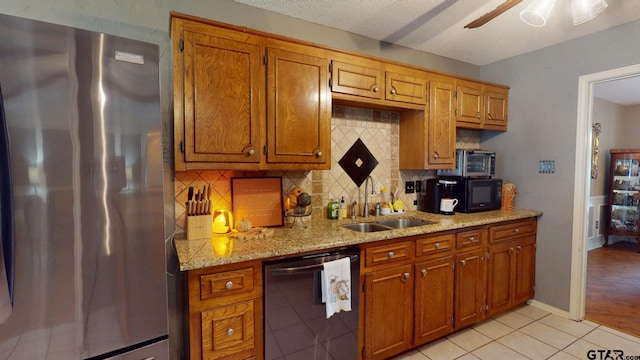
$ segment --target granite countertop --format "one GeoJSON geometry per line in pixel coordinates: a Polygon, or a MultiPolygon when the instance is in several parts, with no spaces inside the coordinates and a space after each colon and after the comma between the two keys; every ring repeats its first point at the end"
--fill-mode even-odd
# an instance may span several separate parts
{"type": "Polygon", "coordinates": [[[409,211],[403,214],[366,218],[358,217],[355,222],[370,222],[395,218],[407,218],[430,221],[434,224],[400,229],[363,233],[344,228],[340,225],[354,222],[350,219],[337,220],[319,219],[308,219],[293,226],[257,229],[248,234],[236,233],[229,236],[215,236],[210,239],[185,240],[182,234],[176,235],[175,246],[181,271],[261,259],[272,259],[305,253],[361,244],[376,241],[424,234],[507,221],[542,216],[542,211],[522,209],[498,210],[466,214],[442,215],[416,211],[409,211]]]}

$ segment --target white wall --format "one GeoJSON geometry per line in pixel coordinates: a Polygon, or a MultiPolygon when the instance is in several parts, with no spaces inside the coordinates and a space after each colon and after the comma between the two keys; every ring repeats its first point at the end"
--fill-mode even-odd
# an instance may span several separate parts
{"type": "Polygon", "coordinates": [[[537,255],[536,300],[564,310],[569,310],[574,178],[576,135],[578,80],[579,76],[640,63],[640,48],[637,44],[637,35],[640,31],[640,20],[605,31],[481,67],[481,77],[486,80],[510,85],[509,132],[502,134],[485,133],[481,139],[483,147],[496,150],[500,155],[498,170],[503,168],[503,177],[516,184],[518,191],[517,206],[541,210],[545,213],[539,220],[537,255]],[[538,160],[556,160],[556,174],[537,174],[538,160]]]}
{"type": "Polygon", "coordinates": [[[594,99],[592,114],[593,123],[600,122],[602,127],[600,138],[600,148],[598,165],[599,169],[599,175],[597,179],[590,179],[590,196],[601,195],[606,195],[608,191],[608,182],[610,162],[610,150],[617,148],[624,148],[622,139],[625,132],[631,130],[624,127],[623,122],[625,118],[625,111],[626,107],[597,98],[594,99]]]}
{"type": "Polygon", "coordinates": [[[622,125],[623,128],[620,137],[620,148],[640,149],[640,105],[634,105],[632,106],[625,106],[623,110],[623,115],[624,121],[622,125]]]}

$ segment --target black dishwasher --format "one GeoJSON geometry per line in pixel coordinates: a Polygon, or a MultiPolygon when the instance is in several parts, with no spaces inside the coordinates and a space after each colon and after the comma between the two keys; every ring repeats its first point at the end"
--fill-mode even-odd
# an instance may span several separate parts
{"type": "Polygon", "coordinates": [[[356,247],[284,259],[264,263],[265,360],[291,360],[295,359],[314,360],[332,360],[357,359],[359,296],[359,251],[356,247]],[[348,256],[351,261],[351,311],[336,313],[327,320],[326,316],[325,305],[322,301],[321,283],[323,263],[340,259],[348,256]]]}

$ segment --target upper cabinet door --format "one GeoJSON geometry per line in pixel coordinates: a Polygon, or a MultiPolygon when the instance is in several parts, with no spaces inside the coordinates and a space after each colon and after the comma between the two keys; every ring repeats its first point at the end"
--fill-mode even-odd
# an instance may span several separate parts
{"type": "Polygon", "coordinates": [[[267,111],[267,142],[268,146],[267,163],[288,163],[327,164],[317,169],[330,167],[331,161],[330,149],[331,107],[328,83],[328,61],[323,51],[313,48],[308,48],[302,45],[279,48],[267,47],[268,88],[267,111]]]}
{"type": "Polygon", "coordinates": [[[485,129],[506,131],[508,122],[508,89],[494,86],[485,85],[484,90],[485,111],[484,128],[485,129]]]}
{"type": "Polygon", "coordinates": [[[449,165],[453,166],[455,162],[456,139],[455,118],[455,79],[439,75],[432,75],[429,82],[430,90],[428,136],[428,158],[427,160],[430,165],[449,165]]]}
{"type": "Polygon", "coordinates": [[[386,68],[385,79],[386,77],[385,98],[389,100],[422,105],[427,104],[427,76],[425,72],[388,64],[386,68]]]}
{"type": "Polygon", "coordinates": [[[381,100],[384,98],[384,75],[383,64],[375,61],[354,56],[341,55],[339,60],[333,59],[331,66],[331,90],[336,93],[340,93],[364,97],[381,100]]]}
{"type": "Polygon", "coordinates": [[[481,129],[483,121],[483,100],[484,102],[482,84],[463,80],[457,80],[457,97],[456,126],[460,127],[481,129]]]}
{"type": "Polygon", "coordinates": [[[262,47],[257,39],[253,44],[246,35],[240,40],[215,36],[208,34],[185,30],[183,34],[184,48],[183,52],[184,90],[184,162],[252,163],[259,164],[261,155],[260,142],[261,121],[264,117],[264,68],[262,62],[262,47]]]}

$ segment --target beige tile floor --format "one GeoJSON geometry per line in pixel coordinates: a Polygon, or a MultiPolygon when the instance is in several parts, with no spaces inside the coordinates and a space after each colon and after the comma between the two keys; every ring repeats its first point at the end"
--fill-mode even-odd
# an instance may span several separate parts
{"type": "Polygon", "coordinates": [[[589,321],[576,322],[546,311],[532,305],[525,305],[507,313],[484,321],[472,327],[455,333],[397,357],[392,360],[449,360],[453,359],[466,360],[478,359],[485,360],[521,360],[532,359],[573,360],[578,359],[593,360],[616,359],[640,359],[640,339],[589,321]],[[622,350],[622,356],[618,353],[613,350],[622,350]]]}

